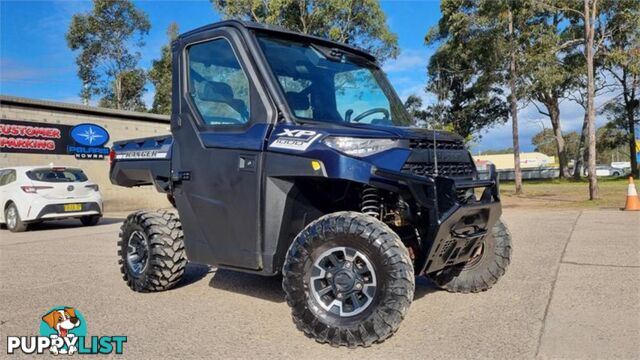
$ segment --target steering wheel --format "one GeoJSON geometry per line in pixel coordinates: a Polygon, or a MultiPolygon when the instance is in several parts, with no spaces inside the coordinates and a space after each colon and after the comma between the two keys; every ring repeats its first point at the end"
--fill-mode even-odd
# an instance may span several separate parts
{"type": "Polygon", "coordinates": [[[381,113],[384,115],[384,119],[387,120],[389,117],[389,112],[387,109],[383,108],[374,108],[369,110],[368,110],[360,114],[351,120],[351,122],[358,122],[364,118],[372,114],[377,113],[381,113]]]}

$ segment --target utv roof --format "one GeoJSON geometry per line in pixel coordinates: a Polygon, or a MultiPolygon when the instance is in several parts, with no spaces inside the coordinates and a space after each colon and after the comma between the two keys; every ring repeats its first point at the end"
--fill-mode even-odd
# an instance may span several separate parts
{"type": "Polygon", "coordinates": [[[269,25],[246,21],[232,19],[214,23],[200,27],[182,34],[177,38],[181,40],[193,34],[226,26],[233,27],[240,29],[247,29],[255,31],[269,33],[281,38],[286,38],[301,41],[310,41],[315,43],[319,43],[325,46],[338,48],[366,58],[371,61],[376,61],[375,57],[364,49],[354,46],[334,41],[324,38],[292,31],[283,28],[279,26],[269,25]]]}

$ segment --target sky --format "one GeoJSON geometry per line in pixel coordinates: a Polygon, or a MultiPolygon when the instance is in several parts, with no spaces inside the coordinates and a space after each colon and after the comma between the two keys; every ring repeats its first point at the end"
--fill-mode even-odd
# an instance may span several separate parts
{"type": "MultiPolygon", "coordinates": [[[[75,54],[67,46],[64,36],[74,13],[90,11],[92,2],[78,0],[36,1],[0,0],[0,94],[75,103],[80,103],[79,95],[81,83],[76,74],[75,54]]],[[[429,58],[435,49],[424,44],[424,36],[429,28],[437,23],[440,15],[438,1],[381,1],[382,8],[386,15],[389,28],[398,35],[401,52],[396,59],[388,61],[382,66],[402,100],[412,94],[420,95],[428,105],[434,98],[423,91],[427,80],[426,67],[429,58]]],[[[160,47],[167,42],[166,30],[171,22],[175,21],[183,32],[220,20],[209,1],[191,1],[147,0],[134,2],[138,7],[148,14],[152,27],[145,45],[141,50],[140,66],[148,69],[152,61],[160,56],[160,47]]],[[[520,139],[522,151],[532,151],[531,137],[544,128],[551,128],[548,119],[538,113],[534,105],[529,105],[520,110],[520,139]]],[[[511,122],[482,131],[480,140],[471,145],[473,154],[491,149],[504,149],[512,146],[511,122]]],[[[583,109],[574,102],[564,101],[561,105],[563,131],[579,131],[583,120],[583,109]]],[[[144,99],[149,106],[152,102],[153,88],[149,85],[144,99]]],[[[598,127],[604,123],[604,119],[598,119],[598,127]]]]}

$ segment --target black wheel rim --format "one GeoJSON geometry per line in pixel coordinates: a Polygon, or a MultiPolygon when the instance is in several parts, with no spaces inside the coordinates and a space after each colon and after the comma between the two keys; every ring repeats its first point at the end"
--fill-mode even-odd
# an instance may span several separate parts
{"type": "Polygon", "coordinates": [[[464,265],[464,270],[468,270],[473,268],[479,264],[484,254],[485,249],[485,245],[483,242],[480,246],[475,249],[473,254],[469,260],[464,265]]]}
{"type": "Polygon", "coordinates": [[[318,304],[326,311],[342,317],[354,316],[364,311],[372,302],[376,293],[377,281],[374,269],[366,255],[350,247],[334,247],[324,252],[316,258],[311,269],[310,284],[311,293],[318,304]]]}
{"type": "Polygon", "coordinates": [[[145,271],[148,261],[148,256],[149,250],[148,241],[145,234],[137,230],[130,234],[127,245],[127,253],[126,258],[129,269],[137,276],[141,275],[145,271]]]}

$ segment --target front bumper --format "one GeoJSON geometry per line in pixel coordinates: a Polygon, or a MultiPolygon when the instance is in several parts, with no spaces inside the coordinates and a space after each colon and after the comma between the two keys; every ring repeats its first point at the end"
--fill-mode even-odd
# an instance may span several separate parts
{"type": "Polygon", "coordinates": [[[482,244],[501,215],[501,205],[499,195],[499,185],[495,168],[490,166],[488,180],[462,180],[441,176],[437,177],[421,176],[379,169],[373,169],[376,186],[397,192],[405,199],[411,199],[411,206],[415,206],[414,212],[415,218],[411,219],[419,232],[421,248],[415,259],[416,274],[437,272],[446,267],[467,262],[482,244]],[[484,189],[480,197],[475,197],[464,203],[458,197],[459,190],[484,189]]]}

